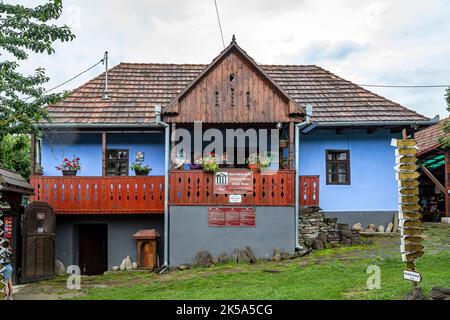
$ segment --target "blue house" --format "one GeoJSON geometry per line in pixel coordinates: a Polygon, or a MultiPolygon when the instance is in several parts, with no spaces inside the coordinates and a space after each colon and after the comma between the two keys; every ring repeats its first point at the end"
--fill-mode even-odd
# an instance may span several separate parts
{"type": "Polygon", "coordinates": [[[390,144],[392,138],[398,138],[402,129],[414,130],[420,126],[428,126],[434,121],[362,88],[315,65],[259,65],[234,41],[208,65],[187,64],[121,63],[106,72],[101,74],[73,91],[64,101],[48,107],[53,122],[41,124],[42,134],[34,137],[34,172],[43,167],[43,175],[35,175],[30,179],[36,191],[34,200],[50,202],[56,213],[56,257],[66,264],[78,264],[84,274],[100,273],[120,263],[124,257],[138,258],[134,235],[138,230],[154,229],[162,236],[157,241],[156,255],[157,265],[176,265],[193,261],[197,252],[206,250],[215,255],[230,253],[236,248],[250,246],[258,257],[270,257],[276,247],[292,253],[298,247],[298,215],[300,207],[315,205],[342,222],[385,223],[390,222],[398,207],[394,152],[390,144]],[[56,167],[78,157],[81,168],[74,176],[64,176],[56,167]],[[149,175],[136,175],[145,164],[151,167],[149,175]],[[210,161],[219,167],[208,173],[210,161]],[[261,153],[264,140],[269,153],[261,153]],[[248,163],[238,161],[239,155],[244,155],[248,163]],[[184,148],[177,148],[184,140],[184,148]]]}

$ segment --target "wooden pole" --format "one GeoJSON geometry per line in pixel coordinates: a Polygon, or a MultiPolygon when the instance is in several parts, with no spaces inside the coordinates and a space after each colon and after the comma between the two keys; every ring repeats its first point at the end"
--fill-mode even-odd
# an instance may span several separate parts
{"type": "Polygon", "coordinates": [[[446,217],[450,217],[450,197],[449,193],[450,187],[450,150],[446,150],[445,153],[445,170],[444,168],[445,174],[445,191],[446,191],[444,196],[445,198],[445,215],[446,217]]]}
{"type": "Polygon", "coordinates": [[[31,175],[35,175],[36,171],[36,134],[32,133],[34,134],[31,134],[31,171],[31,175]]]}
{"type": "Polygon", "coordinates": [[[107,138],[106,133],[104,130],[102,133],[102,176],[106,176],[106,156],[107,138]]]}

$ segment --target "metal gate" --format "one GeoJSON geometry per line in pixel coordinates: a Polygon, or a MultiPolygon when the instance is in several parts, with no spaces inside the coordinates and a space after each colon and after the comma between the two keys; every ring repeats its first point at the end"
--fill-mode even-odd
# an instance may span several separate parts
{"type": "Polygon", "coordinates": [[[22,222],[22,244],[23,248],[22,255],[22,260],[21,283],[36,281],[53,278],[55,274],[55,217],[53,209],[48,203],[42,202],[32,202],[25,210],[22,222]]]}

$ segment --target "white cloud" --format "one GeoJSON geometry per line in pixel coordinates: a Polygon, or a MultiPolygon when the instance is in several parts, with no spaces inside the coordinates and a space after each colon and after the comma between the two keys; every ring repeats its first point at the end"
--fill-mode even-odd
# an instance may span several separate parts
{"type": "MultiPolygon", "coordinates": [[[[302,64],[317,64],[355,83],[396,84],[450,84],[450,65],[447,60],[450,55],[450,19],[450,0],[385,1],[373,1],[347,0],[340,1],[286,0],[277,1],[265,0],[217,0],[219,6],[226,45],[231,39],[231,35],[235,32],[239,44],[259,63],[302,64]]],[[[110,52],[111,66],[121,61],[146,62],[208,63],[223,49],[218,28],[213,0],[153,0],[149,1],[63,0],[65,8],[61,22],[74,26],[77,39],[70,43],[58,44],[56,54],[51,56],[34,56],[24,69],[30,70],[37,65],[45,67],[51,79],[50,87],[67,79],[100,59],[106,49],[110,52]]],[[[376,92],[430,117],[436,114],[447,116],[442,89],[371,89],[376,92]]],[[[76,87],[103,70],[100,66],[65,87],[70,88],[76,87]]],[[[20,1],[27,5],[41,2],[36,0],[20,1]]]]}

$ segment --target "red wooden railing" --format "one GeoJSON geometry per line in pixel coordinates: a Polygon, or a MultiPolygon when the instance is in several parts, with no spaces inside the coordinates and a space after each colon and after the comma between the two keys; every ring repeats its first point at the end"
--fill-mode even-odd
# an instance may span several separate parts
{"type": "Polygon", "coordinates": [[[32,176],[30,182],[35,189],[35,194],[31,200],[48,202],[54,209],[56,213],[74,214],[81,213],[94,213],[98,214],[123,213],[163,213],[164,209],[164,176],[126,177],[63,177],[41,176],[32,176]]]}
{"type": "MultiPolygon", "coordinates": [[[[202,171],[191,170],[189,171],[171,171],[169,183],[170,189],[169,204],[181,206],[186,205],[230,205],[228,195],[224,194],[214,194],[214,175],[210,173],[206,173],[202,171]]],[[[242,202],[238,204],[233,202],[231,205],[281,206],[294,206],[294,171],[276,171],[271,174],[266,173],[254,172],[253,177],[253,194],[242,195],[242,202]]]]}
{"type": "Polygon", "coordinates": [[[299,176],[299,203],[300,207],[315,206],[319,206],[319,176],[299,176]]]}

